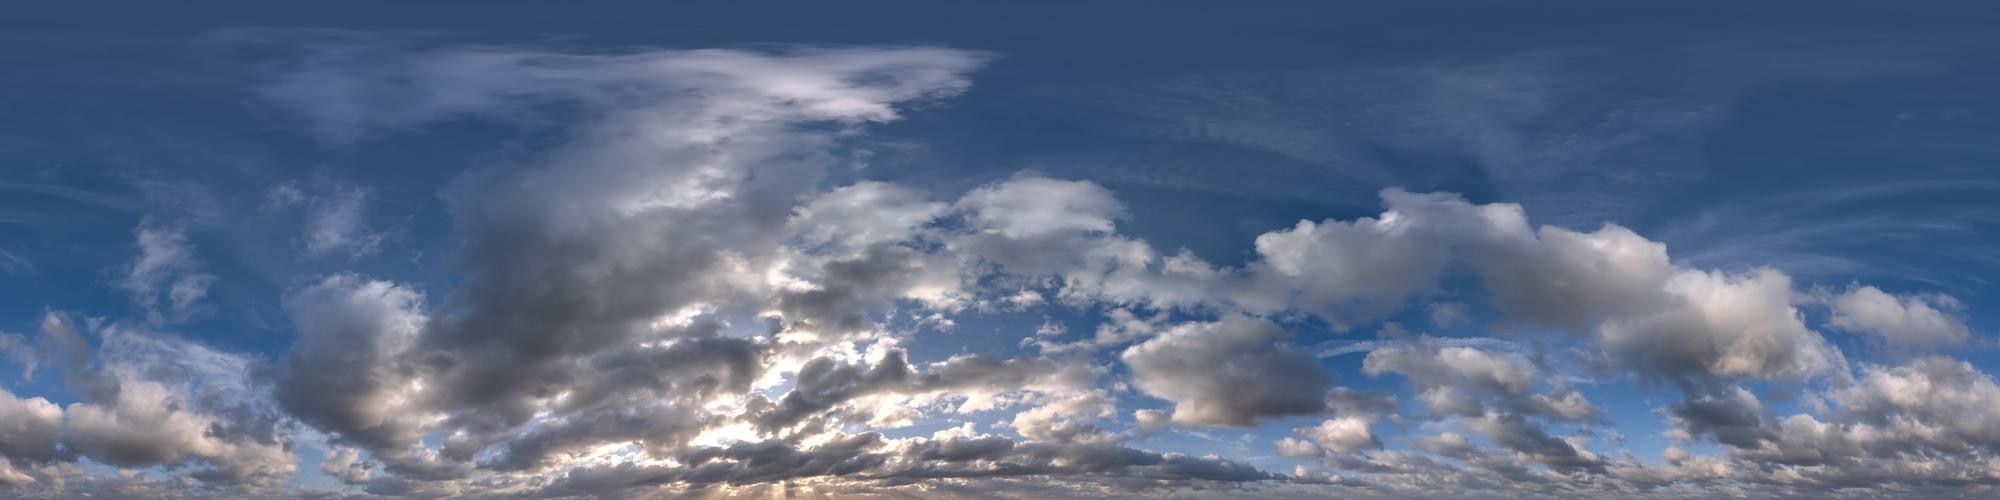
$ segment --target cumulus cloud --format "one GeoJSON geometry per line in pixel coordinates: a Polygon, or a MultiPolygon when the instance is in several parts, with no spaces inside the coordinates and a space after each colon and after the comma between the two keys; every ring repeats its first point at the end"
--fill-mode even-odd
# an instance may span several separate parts
{"type": "Polygon", "coordinates": [[[911,238],[918,229],[943,215],[947,209],[947,204],[929,200],[921,193],[899,185],[877,182],[861,182],[832,190],[799,207],[787,222],[789,231],[808,246],[830,245],[849,250],[864,249],[880,243],[904,241],[911,238]]]}
{"type": "Polygon", "coordinates": [[[1313,443],[1326,450],[1339,453],[1351,453],[1364,449],[1378,447],[1382,444],[1376,439],[1367,421],[1356,417],[1343,417],[1323,421],[1317,426],[1295,430],[1300,434],[1309,438],[1313,443]]]}
{"type": "Polygon", "coordinates": [[[1299,349],[1274,342],[1287,335],[1279,326],[1267,320],[1231,314],[1214,322],[1180,324],[1145,342],[1130,347],[1120,357],[1131,370],[1134,384],[1145,393],[1173,402],[1172,421],[1185,424],[1247,426],[1267,417],[1314,414],[1326,410],[1326,396],[1331,383],[1314,357],[1299,349]]]}
{"type": "Polygon", "coordinates": [[[1139,410],[1134,412],[1134,419],[1137,426],[1143,436],[1149,436],[1165,429],[1171,421],[1171,413],[1155,410],[1139,410]]]}
{"type": "Polygon", "coordinates": [[[1885,485],[1937,495],[1957,495],[1941,487],[1980,490],[2000,480],[1992,471],[1989,454],[2000,442],[1988,424],[2000,398],[1992,377],[1961,361],[1932,356],[1893,366],[1866,365],[1855,382],[1812,395],[1824,408],[1813,413],[1779,414],[1741,387],[1728,394],[1689,400],[1669,409],[1670,436],[1683,441],[1710,439],[1727,447],[1726,456],[1694,457],[1679,449],[1669,449],[1672,469],[1662,470],[1640,467],[1634,480],[1664,483],[1694,475],[1713,478],[1726,471],[1744,481],[1826,491],[1867,485],[1885,485]],[[1666,478],[1648,478],[1655,473],[1668,474],[1666,478]]]}
{"type": "Polygon", "coordinates": [[[1941,295],[1893,295],[1871,286],[1854,285],[1839,294],[1820,294],[1832,313],[1828,324],[1834,328],[1873,335],[1890,345],[1932,347],[1964,343],[1970,336],[1970,329],[1953,313],[1962,307],[1954,298],[1941,295]]]}
{"type": "Polygon", "coordinates": [[[1927,357],[1897,366],[1870,365],[1864,368],[1856,384],[1831,391],[1828,396],[1852,421],[1897,436],[1889,440],[1904,445],[1916,445],[1953,453],[1963,453],[1973,450],[1991,450],[2000,446],[2000,387],[1991,375],[1980,371],[1967,362],[1939,357],[1927,357]]]}
{"type": "Polygon", "coordinates": [[[1519,354],[1484,350],[1470,346],[1442,345],[1433,338],[1420,336],[1375,349],[1363,361],[1362,372],[1371,376],[1394,373],[1405,377],[1417,392],[1417,397],[1426,403],[1435,417],[1484,417],[1492,410],[1510,413],[1520,413],[1571,422],[1588,422],[1599,418],[1601,412],[1578,392],[1557,381],[1544,381],[1539,384],[1550,388],[1541,394],[1532,392],[1545,375],[1527,358],[1519,354]]]}
{"type": "MultiPolygon", "coordinates": [[[[265,391],[247,378],[252,366],[250,359],[119,325],[105,325],[91,332],[101,340],[96,346],[81,345],[80,359],[63,360],[67,385],[85,398],[62,408],[41,397],[25,398],[0,390],[0,432],[6,435],[0,456],[7,464],[0,481],[42,492],[63,491],[69,463],[80,457],[111,466],[138,468],[158,467],[185,472],[191,479],[218,489],[248,493],[273,491],[297,470],[290,448],[295,436],[265,391]]],[[[64,318],[51,312],[41,333],[49,346],[82,340],[64,318]]]]}
{"type": "Polygon", "coordinates": [[[837,436],[813,447],[779,442],[748,442],[698,451],[684,467],[616,466],[573,470],[545,492],[563,494],[619,492],[670,483],[746,485],[833,476],[892,485],[942,480],[990,480],[1014,477],[1115,477],[1132,478],[1121,486],[1186,484],[1194,481],[1237,482],[1267,480],[1276,477],[1239,462],[1129,449],[1113,443],[1018,443],[994,436],[956,436],[891,440],[874,433],[837,436]]]}
{"type": "Polygon", "coordinates": [[[1518,230],[1526,224],[1519,207],[1506,205],[1471,205],[1451,194],[1417,194],[1389,189],[1382,194],[1390,210],[1377,217],[1346,221],[1300,222],[1293,228],[1258,235],[1254,245],[1261,260],[1252,266],[1258,280],[1269,283],[1291,298],[1288,304],[1319,315],[1340,326],[1357,319],[1368,319],[1400,309],[1409,295],[1433,286],[1450,261],[1459,242],[1478,241],[1480,234],[1518,230]]]}
{"type": "MultiPolygon", "coordinates": [[[[52,459],[58,455],[57,440],[63,417],[63,410],[43,397],[23,398],[0,389],[0,444],[0,456],[10,461],[34,462],[52,459]]],[[[5,481],[13,484],[21,481],[17,479],[5,481]]]]}
{"type": "MultiPolygon", "coordinates": [[[[1089,182],[1056,180],[1032,175],[1024,175],[1008,181],[976,189],[961,198],[957,204],[968,212],[967,217],[974,227],[989,231],[1009,240],[1032,240],[1055,237],[1073,237],[1077,235],[1110,232],[1115,228],[1114,220],[1123,216],[1124,207],[1108,190],[1089,182]]],[[[1036,267],[1015,263],[1004,267],[1028,270],[1036,267]]]]}
{"type": "MultiPolygon", "coordinates": [[[[1521,225],[1481,244],[1479,252],[1470,258],[1492,297],[1513,320],[1560,328],[1588,336],[1613,353],[1684,385],[1700,383],[1709,376],[1800,378],[1829,372],[1845,363],[1842,354],[1804,324],[1791,301],[1794,291],[1789,277],[1772,269],[1759,269],[1738,273],[1681,268],[1670,263],[1664,245],[1643,239],[1626,228],[1608,224],[1590,234],[1546,226],[1531,234],[1521,225]]],[[[1455,206],[1463,202],[1448,199],[1444,205],[1455,206]]]]}
{"type": "Polygon", "coordinates": [[[369,280],[353,275],[336,275],[286,295],[285,308],[297,331],[291,352],[276,383],[279,399],[292,415],[346,439],[387,450],[399,450],[415,444],[425,413],[420,389],[423,379],[412,350],[425,320],[422,295],[393,283],[369,280]]]}

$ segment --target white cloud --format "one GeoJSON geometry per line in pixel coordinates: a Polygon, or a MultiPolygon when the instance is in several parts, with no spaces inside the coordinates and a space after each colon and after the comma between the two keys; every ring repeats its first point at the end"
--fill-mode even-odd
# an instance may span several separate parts
{"type": "Polygon", "coordinates": [[[926,200],[920,193],[898,185],[878,182],[862,182],[830,191],[799,207],[788,222],[788,229],[807,245],[833,245],[852,252],[879,243],[903,241],[913,236],[918,229],[942,215],[948,207],[943,203],[926,200]]]}
{"type": "Polygon", "coordinates": [[[1324,454],[1324,451],[1310,441],[1289,437],[1285,437],[1276,442],[1277,451],[1281,456],[1297,458],[1316,458],[1324,454]]]}
{"type": "Polygon", "coordinates": [[[1321,222],[1301,221],[1292,229],[1269,232],[1257,237],[1255,245],[1261,260],[1250,268],[1261,288],[1280,287],[1292,298],[1290,306],[1317,314],[1343,329],[1350,322],[1373,319],[1402,308],[1407,296],[1434,286],[1461,242],[1478,241],[1482,234],[1514,232],[1526,224],[1519,207],[1508,205],[1472,205],[1450,194],[1415,194],[1393,189],[1381,193],[1389,209],[1375,218],[1363,218],[1350,222],[1331,220],[1321,222]]]}
{"type": "MultiPolygon", "coordinates": [[[[43,398],[21,398],[0,389],[0,460],[7,462],[0,470],[0,482],[61,490],[66,482],[63,464],[81,457],[102,464],[139,469],[162,466],[170,470],[188,466],[190,478],[208,484],[241,488],[247,494],[273,491],[297,469],[290,448],[293,437],[264,392],[248,379],[251,363],[247,359],[155,333],[134,331],[114,324],[93,331],[102,343],[92,350],[68,354],[83,358],[62,360],[67,383],[85,388],[84,399],[61,408],[43,398]]],[[[58,349],[92,349],[87,345],[65,345],[75,333],[60,316],[50,312],[44,324],[44,343],[58,349]]]]}
{"type": "Polygon", "coordinates": [[[1891,345],[1922,346],[1934,347],[1964,343],[1970,336],[1970,330],[1953,312],[1962,307],[1954,298],[1938,295],[1893,295],[1871,286],[1853,285],[1842,293],[1819,298],[1833,311],[1828,325],[1844,330],[1874,335],[1891,345]]]}
{"type": "Polygon", "coordinates": [[[124,270],[118,286],[128,293],[146,311],[149,323],[160,324],[188,322],[206,310],[203,302],[216,277],[205,272],[192,244],[183,229],[143,223],[134,230],[139,254],[124,270]]]}
{"type": "Polygon", "coordinates": [[[1352,453],[1365,449],[1380,447],[1381,443],[1375,438],[1368,421],[1356,417],[1343,417],[1324,420],[1316,426],[1294,430],[1299,434],[1307,437],[1320,447],[1338,453],[1352,453]]]}
{"type": "MultiPolygon", "coordinates": [[[[28,462],[49,460],[57,455],[57,437],[62,425],[63,413],[60,407],[41,397],[23,398],[0,388],[0,459],[17,460],[28,462]]],[[[16,482],[0,478],[0,482],[16,482]]]]}

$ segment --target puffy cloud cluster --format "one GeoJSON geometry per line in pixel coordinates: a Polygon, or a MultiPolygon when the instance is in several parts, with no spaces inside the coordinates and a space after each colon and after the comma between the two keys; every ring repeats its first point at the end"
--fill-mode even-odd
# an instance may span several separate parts
{"type": "Polygon", "coordinates": [[[1315,359],[1302,350],[1273,343],[1284,331],[1277,325],[1266,320],[1234,315],[1212,322],[1179,325],[1125,351],[1120,357],[1132,372],[1134,383],[1144,392],[1174,402],[1172,420],[1178,423],[1247,426],[1264,417],[1314,414],[1326,409],[1325,398],[1331,383],[1315,359]]]}
{"type": "Polygon", "coordinates": [[[1293,457],[1316,457],[1327,452],[1347,454],[1370,448],[1380,447],[1381,443],[1374,435],[1367,420],[1356,417],[1343,417],[1341,418],[1324,420],[1317,426],[1295,430],[1299,434],[1306,437],[1304,441],[1289,437],[1281,439],[1278,444],[1280,454],[1293,457]]]}
{"type": "MultiPolygon", "coordinates": [[[[511,492],[533,477],[566,477],[555,490],[608,481],[592,471],[648,470],[644,484],[684,487],[834,476],[894,483],[914,478],[1077,473],[1238,480],[1269,477],[1245,466],[1131,450],[1095,423],[1111,415],[1110,401],[1094,387],[1105,371],[1087,358],[1048,359],[963,355],[928,364],[909,363],[902,334],[882,322],[905,306],[927,322],[988,299],[965,288],[981,273],[1073,283],[1071,298],[1098,295],[1105,275],[1150,249],[1110,233],[1121,205],[1095,184],[1023,176],[976,190],[949,204],[893,183],[864,182],[822,191],[822,178],[841,161],[841,138],[855,126],[897,118],[894,105],[956,93],[981,56],[958,51],[913,48],[816,50],[769,54],[730,51],[664,51],[610,57],[448,49],[409,56],[360,51],[307,61],[266,93],[315,120],[318,132],[333,141],[365,140],[378,128],[468,116],[507,120],[513,110],[559,101],[588,116],[569,142],[532,163],[470,172],[445,195],[465,249],[452,260],[465,279],[445,296],[428,299],[405,285],[343,273],[287,294],[285,307],[300,334],[276,381],[284,407],[341,446],[322,467],[338,478],[383,494],[511,492]],[[933,410],[972,412],[1034,404],[1011,423],[1024,442],[998,436],[938,450],[886,446],[879,434],[842,434],[844,426],[895,427],[933,410]],[[990,448],[992,458],[951,458],[990,448]]],[[[1273,349],[1269,327],[1242,347],[1250,357],[1273,349]]],[[[1296,400],[1285,404],[1318,406],[1324,378],[1296,400]]],[[[1291,352],[1293,363],[1316,370],[1311,357],[1291,352]]]]}
{"type": "Polygon", "coordinates": [[[336,275],[286,295],[285,308],[298,331],[291,352],[276,380],[277,396],[287,410],[302,421],[352,441],[383,450],[404,450],[416,445],[420,431],[428,418],[420,400],[423,379],[416,377],[417,365],[411,354],[425,321],[420,294],[388,282],[367,280],[351,275],[336,275]]]}
{"type": "Polygon", "coordinates": [[[1871,286],[1855,285],[1838,294],[1821,293],[1817,298],[1825,303],[1831,311],[1830,326],[1844,330],[1875,335],[1887,344],[1901,346],[1934,347],[1965,343],[1970,337],[1969,328],[1952,313],[1962,307],[1954,298],[1941,295],[1893,295],[1871,286]]]}
{"type": "Polygon", "coordinates": [[[1289,299],[1278,303],[1317,314],[1339,326],[1356,319],[1370,319],[1402,308],[1409,295],[1433,286],[1463,243],[1492,239],[1527,228],[1525,219],[1516,205],[1470,205],[1454,195],[1409,193],[1396,189],[1382,193],[1389,210],[1377,217],[1350,221],[1299,222],[1293,229],[1268,232],[1256,238],[1255,247],[1261,259],[1248,270],[1254,289],[1289,299]]]}
{"type": "MultiPolygon", "coordinates": [[[[1926,357],[1896,366],[1868,365],[1854,384],[1829,390],[1824,397],[1834,408],[1825,415],[1796,414],[1780,418],[1768,418],[1758,424],[1755,440],[1735,439],[1730,444],[1745,456],[1785,463],[1811,465],[1864,463],[1878,461],[1915,465],[1950,458],[1977,461],[2000,449],[2000,390],[1993,378],[1964,362],[1940,357],[1926,357]]],[[[1754,400],[1745,403],[1754,409],[1754,400]]]]}
{"type": "Polygon", "coordinates": [[[71,463],[79,458],[111,466],[135,468],[157,467],[182,473],[216,491],[277,491],[297,470],[289,449],[294,431],[271,401],[268,390],[247,378],[254,367],[250,359],[122,325],[102,325],[83,330],[67,316],[52,312],[45,316],[38,338],[40,347],[36,354],[51,368],[59,370],[70,391],[84,399],[61,407],[43,397],[24,397],[0,389],[0,432],[6,444],[0,447],[0,483],[36,490],[63,487],[64,481],[78,473],[71,463]],[[85,337],[86,333],[99,339],[94,348],[85,337]]]}

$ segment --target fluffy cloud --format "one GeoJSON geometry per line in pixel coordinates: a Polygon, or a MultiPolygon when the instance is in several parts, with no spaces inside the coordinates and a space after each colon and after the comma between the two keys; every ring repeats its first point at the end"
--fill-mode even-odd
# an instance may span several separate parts
{"type": "Polygon", "coordinates": [[[1468,346],[1446,346],[1429,337],[1415,337],[1402,342],[1375,349],[1363,361],[1362,372],[1371,376],[1393,373],[1406,377],[1435,416],[1481,417],[1487,415],[1489,407],[1506,412],[1516,412],[1574,422],[1586,422],[1598,418],[1600,411],[1574,389],[1548,382],[1541,384],[1555,386],[1548,393],[1531,393],[1542,373],[1526,357],[1516,354],[1493,352],[1468,346]]]}
{"type": "Polygon", "coordinates": [[[1493,299],[1515,319],[1588,335],[1608,350],[1643,367],[1653,375],[1664,376],[1686,385],[1702,383],[1709,377],[1800,378],[1828,372],[1845,364],[1842,354],[1804,324],[1792,303],[1794,292],[1789,276],[1767,268],[1738,273],[1679,268],[1670,263],[1663,245],[1648,241],[1624,228],[1609,224],[1592,233],[1582,233],[1546,226],[1533,234],[1519,233],[1489,242],[1473,260],[1493,299]]]}
{"type": "MultiPolygon", "coordinates": [[[[768,54],[731,51],[660,51],[617,56],[580,56],[498,50],[440,50],[412,55],[361,50],[306,61],[265,94],[309,117],[326,140],[355,141],[376,130],[462,116],[507,120],[514,108],[557,102],[578,106],[590,117],[568,143],[531,165],[494,168],[470,174],[445,195],[466,249],[455,260],[466,280],[427,312],[414,294],[394,284],[341,276],[293,294],[287,305],[302,332],[285,381],[288,407],[405,472],[462,471],[481,455],[489,468],[540,468],[547,458],[607,443],[640,442],[648,453],[665,457],[702,432],[763,375],[769,343],[722,336],[721,330],[771,310],[784,322],[787,342],[807,342],[774,355],[780,360],[869,327],[866,314],[935,284],[923,256],[893,245],[944,209],[892,185],[864,184],[813,197],[823,170],[836,163],[837,133],[800,124],[850,126],[895,119],[895,104],[955,93],[966,85],[961,74],[980,62],[976,54],[936,49],[850,49],[768,54]],[[430,432],[449,436],[441,448],[422,447],[415,439],[430,432]],[[782,245],[789,240],[824,248],[794,254],[782,245]],[[318,375],[342,363],[363,367],[321,379],[318,375]]],[[[797,388],[765,417],[779,427],[833,407],[856,393],[830,361],[799,362],[797,388]]]]}
{"type": "MultiPolygon", "coordinates": [[[[10,392],[0,390],[0,444],[0,456],[10,461],[34,462],[48,460],[56,457],[59,451],[56,444],[63,417],[62,409],[42,397],[21,398],[10,392]]],[[[11,480],[0,474],[0,481],[11,483],[21,483],[19,475],[11,480]]]]}
{"type": "MultiPolygon", "coordinates": [[[[0,457],[8,465],[0,470],[0,482],[32,488],[23,492],[61,491],[70,473],[67,463],[80,457],[111,466],[176,470],[216,490],[249,493],[274,491],[297,470],[290,448],[295,436],[264,390],[246,378],[253,366],[247,358],[120,325],[106,325],[90,332],[101,339],[97,346],[82,345],[81,359],[61,359],[65,382],[86,399],[60,408],[43,398],[21,398],[0,390],[0,434],[6,434],[0,457]]],[[[65,317],[50,312],[40,335],[45,345],[58,346],[81,338],[65,317]]]]}
{"type": "Polygon", "coordinates": [[[425,321],[420,294],[389,282],[368,280],[354,275],[336,275],[286,295],[285,308],[294,323],[298,335],[276,384],[278,397],[290,414],[345,439],[380,449],[399,450],[415,445],[426,414],[421,392],[423,379],[412,350],[425,321]]]}
{"type": "Polygon", "coordinates": [[[1644,372],[1688,385],[1706,384],[1713,377],[1800,378],[1832,372],[1846,364],[1843,355],[1805,325],[1793,304],[1796,293],[1788,276],[1767,268],[1738,273],[1682,268],[1671,263],[1664,246],[1614,224],[1586,233],[1549,226],[1532,229],[1519,205],[1475,204],[1451,194],[1414,194],[1392,189],[1383,191],[1384,214],[1351,222],[1308,223],[1258,237],[1259,260],[1249,267],[1253,291],[1297,297],[1292,303],[1335,324],[1398,308],[1407,295],[1433,287],[1448,264],[1466,262],[1510,323],[1556,328],[1583,336],[1643,368],[1644,372]]]}
{"type": "Polygon", "coordinates": [[[1487,391],[1510,395],[1524,394],[1530,387],[1536,370],[1523,359],[1461,346],[1442,347],[1427,339],[1421,338],[1406,345],[1394,345],[1375,350],[1364,359],[1363,372],[1372,375],[1393,372],[1409,377],[1413,383],[1427,390],[1424,397],[1436,409],[1448,414],[1458,398],[1449,396],[1432,396],[1430,391],[1440,391],[1463,387],[1465,392],[1456,396],[1471,396],[1470,391],[1487,391]]]}
{"type": "Polygon", "coordinates": [[[1299,349],[1273,343],[1286,335],[1278,325],[1266,320],[1234,315],[1215,321],[1177,325],[1154,338],[1125,350],[1120,357],[1130,369],[1136,386],[1147,393],[1175,403],[1172,421],[1185,424],[1249,426],[1266,417],[1314,414],[1325,410],[1330,381],[1314,357],[1299,349]]]}
{"type": "Polygon", "coordinates": [[[1377,447],[1381,445],[1372,432],[1368,421],[1355,417],[1344,417],[1325,420],[1316,426],[1297,430],[1299,434],[1306,436],[1321,448],[1339,453],[1351,453],[1364,449],[1377,447]]]}
{"type": "Polygon", "coordinates": [[[1821,297],[1833,313],[1828,324],[1838,329],[1875,335],[1890,345],[1932,347],[1964,343],[1969,337],[1969,328],[1957,317],[1949,312],[1961,307],[1955,299],[1940,295],[1892,295],[1872,286],[1853,285],[1840,294],[1821,297]]]}
{"type": "Polygon", "coordinates": [[[1435,285],[1461,242],[1480,241],[1485,234],[1503,234],[1525,228],[1525,219],[1516,205],[1472,205],[1451,194],[1415,194],[1393,189],[1381,193],[1390,210],[1374,218],[1363,218],[1350,222],[1330,220],[1319,223],[1301,221],[1290,230],[1273,231],[1256,237],[1255,248],[1261,260],[1252,266],[1261,291],[1273,289],[1290,298],[1288,305],[1320,315],[1339,326],[1358,319],[1369,319],[1401,308],[1407,296],[1435,285]]]}
{"type": "Polygon", "coordinates": [[[2000,448],[2000,388],[1990,374],[1981,372],[1967,362],[1939,357],[1927,357],[1898,366],[1871,365],[1862,369],[1862,375],[1855,384],[1831,391],[1828,396],[1852,421],[1893,434],[1893,441],[1906,445],[1916,445],[1953,453],[2000,448]]]}
{"type": "Polygon", "coordinates": [[[877,182],[861,182],[830,191],[799,207],[787,223],[789,231],[807,247],[829,245],[849,251],[863,249],[880,243],[904,241],[911,238],[918,229],[943,215],[947,209],[946,203],[927,200],[921,193],[899,185],[877,182]]]}

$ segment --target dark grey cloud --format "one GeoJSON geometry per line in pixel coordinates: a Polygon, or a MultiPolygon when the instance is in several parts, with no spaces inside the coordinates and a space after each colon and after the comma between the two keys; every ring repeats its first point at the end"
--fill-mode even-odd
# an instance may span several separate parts
{"type": "Polygon", "coordinates": [[[336,275],[286,296],[286,311],[296,325],[297,339],[276,384],[278,398],[291,414],[317,427],[365,446],[395,449],[416,445],[423,402],[416,385],[421,375],[412,349],[425,319],[422,295],[392,283],[368,280],[354,275],[336,275]]]}

